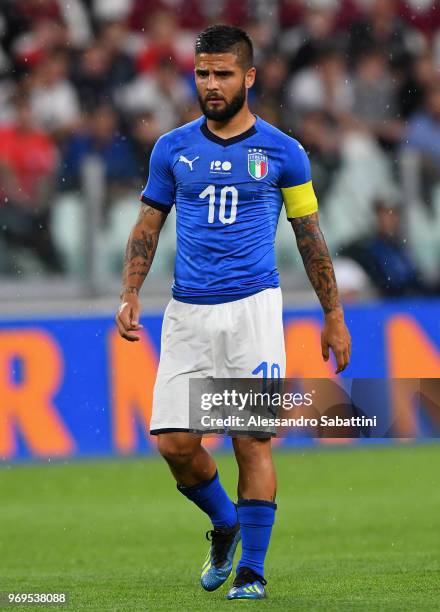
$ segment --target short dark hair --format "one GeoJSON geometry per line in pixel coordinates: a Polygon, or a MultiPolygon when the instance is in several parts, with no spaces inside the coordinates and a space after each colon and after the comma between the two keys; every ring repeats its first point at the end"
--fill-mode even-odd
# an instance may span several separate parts
{"type": "Polygon", "coordinates": [[[230,52],[236,55],[239,63],[246,69],[252,67],[253,63],[253,44],[248,34],[240,28],[233,26],[219,24],[208,27],[197,35],[195,46],[195,54],[206,53],[221,53],[230,52]]]}

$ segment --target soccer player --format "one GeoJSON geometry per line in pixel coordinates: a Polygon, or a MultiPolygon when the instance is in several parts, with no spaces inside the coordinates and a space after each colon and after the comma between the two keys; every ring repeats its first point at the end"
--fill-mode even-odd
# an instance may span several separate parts
{"type": "Polygon", "coordinates": [[[242,551],[228,599],[263,599],[266,585],[264,564],[275,516],[276,475],[272,460],[270,437],[237,436],[232,440],[239,471],[237,504],[233,503],[221,484],[215,461],[201,443],[202,437],[189,432],[188,382],[191,377],[248,378],[262,361],[275,365],[283,377],[285,373],[285,354],[282,319],[282,301],[274,250],[275,229],[283,202],[308,275],[325,313],[325,322],[322,333],[322,356],[327,361],[332,348],[339,373],[347,366],[350,356],[350,339],[339,300],[332,263],[318,221],[316,198],[312,186],[309,162],[302,145],[250,112],[247,99],[255,78],[252,42],[245,32],[235,27],[215,24],[198,35],[195,45],[195,81],[203,116],[160,137],[151,155],[149,178],[141,197],[141,211],[127,243],[121,302],[116,319],[121,336],[130,341],[139,341],[139,290],[151,266],[163,224],[174,204],[177,216],[177,247],[173,296],[164,313],[160,360],[154,392],[150,432],[158,437],[158,448],[177,482],[177,490],[198,506],[212,520],[213,529],[206,534],[212,545],[202,569],[201,586],[211,592],[223,584],[231,572],[235,550],[241,537],[242,551]]]}

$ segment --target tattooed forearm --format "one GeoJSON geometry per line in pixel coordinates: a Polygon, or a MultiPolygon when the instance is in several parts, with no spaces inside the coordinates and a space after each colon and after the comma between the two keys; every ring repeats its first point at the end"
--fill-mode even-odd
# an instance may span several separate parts
{"type": "Polygon", "coordinates": [[[292,220],[292,226],[294,230],[298,247],[303,261],[306,272],[322,306],[325,313],[331,312],[340,305],[335,276],[333,266],[324,237],[319,226],[318,215],[316,213],[292,220]]]}
{"type": "Polygon", "coordinates": [[[126,249],[124,265],[123,280],[124,287],[130,287],[134,286],[139,288],[148,273],[152,263],[157,245],[159,236],[159,232],[147,232],[143,230],[138,234],[136,226],[130,235],[126,249]]]}
{"type": "Polygon", "coordinates": [[[131,235],[127,245],[125,257],[125,262],[129,262],[138,257],[145,260],[149,258],[149,254],[153,250],[154,246],[154,239],[152,235],[141,229],[141,237],[139,238],[134,235],[131,235]]]}
{"type": "Polygon", "coordinates": [[[137,221],[130,234],[125,253],[123,277],[123,286],[132,291],[139,290],[150,269],[158,243],[160,231],[166,218],[165,214],[146,205],[142,205],[137,221]]]}

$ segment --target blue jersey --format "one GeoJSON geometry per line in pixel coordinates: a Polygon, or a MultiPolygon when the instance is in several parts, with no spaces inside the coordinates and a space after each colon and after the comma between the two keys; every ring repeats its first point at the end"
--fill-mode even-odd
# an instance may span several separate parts
{"type": "Polygon", "coordinates": [[[310,214],[318,209],[311,181],[310,166],[306,153],[298,142],[257,117],[254,126],[238,136],[226,139],[220,138],[207,128],[206,118],[202,117],[164,135],[157,141],[151,156],[148,182],[141,196],[143,202],[166,213],[176,206],[177,247],[173,288],[173,298],[185,302],[199,304],[223,303],[243,298],[265,289],[280,286],[275,255],[275,234],[280,211],[284,201],[289,219],[310,214]]]}

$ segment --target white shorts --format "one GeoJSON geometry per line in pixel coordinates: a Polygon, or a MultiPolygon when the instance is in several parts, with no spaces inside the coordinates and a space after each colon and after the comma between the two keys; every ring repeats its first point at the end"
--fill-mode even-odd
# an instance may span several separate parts
{"type": "Polygon", "coordinates": [[[285,377],[285,350],[282,317],[282,296],[280,288],[269,288],[246,298],[226,303],[207,305],[189,304],[171,299],[165,311],[162,329],[160,359],[154,391],[150,434],[157,434],[169,431],[189,430],[189,378],[253,378],[252,372],[263,362],[267,362],[270,372],[271,364],[278,364],[280,378],[285,377]]]}

